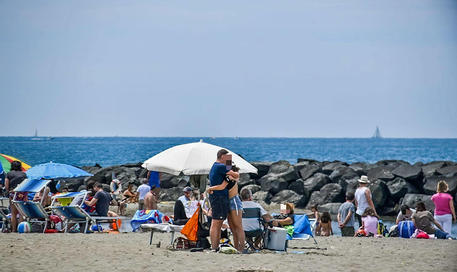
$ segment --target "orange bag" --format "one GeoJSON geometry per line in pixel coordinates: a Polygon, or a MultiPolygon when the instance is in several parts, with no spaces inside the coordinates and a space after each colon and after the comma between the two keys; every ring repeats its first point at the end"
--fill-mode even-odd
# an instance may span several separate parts
{"type": "Polygon", "coordinates": [[[199,214],[201,209],[199,204],[198,207],[198,208],[191,218],[190,218],[181,231],[181,235],[182,234],[186,236],[188,240],[193,241],[197,241],[198,221],[199,214]]]}

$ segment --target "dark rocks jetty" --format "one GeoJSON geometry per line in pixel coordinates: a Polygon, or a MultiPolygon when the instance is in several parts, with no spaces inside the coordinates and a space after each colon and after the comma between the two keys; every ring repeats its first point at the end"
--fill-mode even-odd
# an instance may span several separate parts
{"type": "MultiPolygon", "coordinates": [[[[291,164],[287,161],[269,162],[251,162],[258,170],[258,174],[242,174],[239,183],[239,189],[246,187],[251,189],[255,200],[267,205],[288,202],[292,202],[299,208],[309,208],[315,204],[319,205],[319,211],[329,211],[335,215],[339,206],[344,200],[346,192],[356,190],[358,183],[358,178],[362,175],[367,175],[371,182],[370,187],[376,209],[380,215],[395,215],[403,203],[412,206],[419,201],[425,201],[428,210],[432,210],[434,206],[430,198],[435,193],[437,182],[444,179],[449,185],[449,192],[456,200],[457,186],[457,163],[449,161],[436,161],[428,163],[416,163],[412,165],[407,162],[398,160],[385,160],[372,164],[359,162],[350,164],[341,161],[321,162],[309,159],[298,159],[297,164],[291,164]]],[[[124,189],[130,183],[138,186],[143,178],[147,176],[147,171],[141,167],[141,163],[104,167],[100,165],[81,167],[95,176],[83,180],[75,180],[67,183],[71,190],[82,190],[89,183],[98,181],[106,185],[107,190],[113,174],[122,182],[124,189]]],[[[161,187],[161,201],[175,201],[181,194],[182,188],[189,185],[187,177],[162,174],[161,187]]]]}

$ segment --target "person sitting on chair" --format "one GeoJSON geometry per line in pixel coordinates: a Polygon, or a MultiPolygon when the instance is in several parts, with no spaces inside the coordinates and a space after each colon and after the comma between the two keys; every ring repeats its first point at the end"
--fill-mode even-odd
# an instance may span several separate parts
{"type": "Polygon", "coordinates": [[[115,217],[119,216],[117,214],[111,211],[109,211],[109,205],[111,201],[111,197],[109,193],[105,192],[101,184],[97,182],[94,186],[95,194],[93,198],[89,201],[84,201],[85,204],[89,206],[93,206],[95,203],[95,211],[96,209],[95,215],[100,216],[104,216],[115,217]]]}
{"type": "Polygon", "coordinates": [[[251,190],[247,188],[243,188],[240,192],[240,196],[242,201],[243,207],[243,214],[242,223],[243,229],[246,235],[246,240],[250,243],[252,242],[255,249],[259,249],[260,242],[261,242],[263,227],[259,220],[261,218],[246,216],[248,210],[253,209],[259,209],[260,215],[263,220],[265,224],[271,221],[271,217],[260,204],[253,201],[252,198],[252,194],[251,190]],[[254,238],[254,241],[250,240],[254,238]]]}
{"type": "Polygon", "coordinates": [[[281,227],[289,226],[294,224],[294,207],[292,203],[284,203],[286,204],[281,204],[280,209],[281,214],[275,218],[272,222],[273,227],[274,226],[281,227]]]}
{"type": "Polygon", "coordinates": [[[147,210],[157,210],[158,197],[156,191],[156,187],[153,185],[150,189],[150,190],[146,195],[144,198],[144,209],[147,210]]]}

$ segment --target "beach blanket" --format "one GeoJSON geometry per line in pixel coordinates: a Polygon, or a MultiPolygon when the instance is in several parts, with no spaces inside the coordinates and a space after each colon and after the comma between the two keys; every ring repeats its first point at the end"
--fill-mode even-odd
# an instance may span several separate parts
{"type": "Polygon", "coordinates": [[[132,218],[131,222],[131,226],[134,233],[139,228],[141,224],[147,223],[151,224],[170,223],[172,223],[172,220],[167,216],[162,213],[158,210],[137,210],[133,217],[132,218]]]}
{"type": "Polygon", "coordinates": [[[291,236],[289,232],[291,230],[288,230],[288,240],[304,238],[307,238],[309,234],[309,236],[313,236],[310,223],[307,215],[294,215],[294,222],[293,235],[291,236]]]}

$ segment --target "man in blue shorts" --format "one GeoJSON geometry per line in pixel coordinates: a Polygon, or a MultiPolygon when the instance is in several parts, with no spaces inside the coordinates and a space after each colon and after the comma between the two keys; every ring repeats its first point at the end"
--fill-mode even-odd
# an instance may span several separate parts
{"type": "MultiPolygon", "coordinates": [[[[223,221],[227,218],[227,215],[229,211],[228,190],[224,189],[225,190],[214,191],[209,197],[211,205],[212,213],[212,220],[210,230],[211,245],[213,251],[218,249],[221,233],[221,229],[223,221]]],[[[220,149],[217,154],[217,161],[213,165],[210,171],[209,176],[210,182],[210,186],[215,186],[221,184],[228,174],[232,179],[239,179],[239,174],[231,170],[231,162],[227,163],[227,160],[231,160],[231,155],[228,155],[228,151],[224,149],[220,149]]]]}

